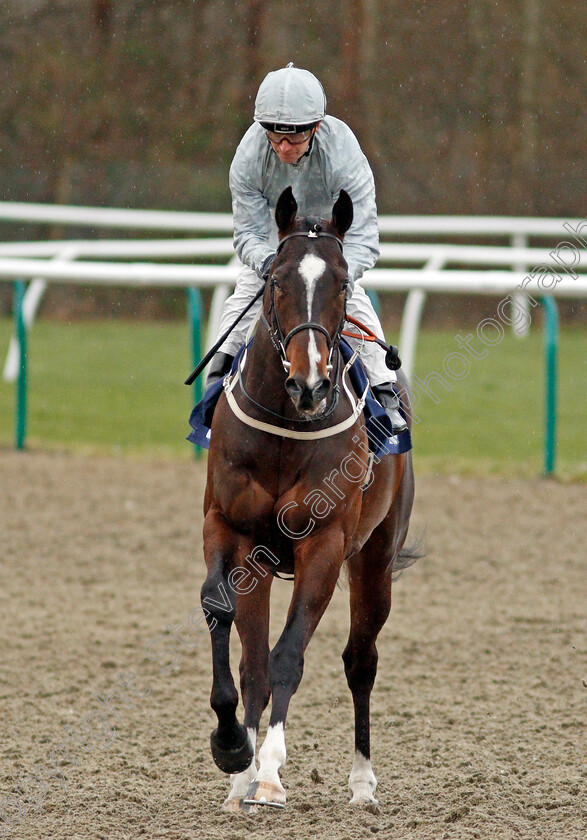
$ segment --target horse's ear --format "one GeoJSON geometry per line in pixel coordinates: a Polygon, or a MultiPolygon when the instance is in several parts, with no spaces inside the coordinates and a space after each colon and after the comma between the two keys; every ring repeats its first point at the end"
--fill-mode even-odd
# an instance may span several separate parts
{"type": "Polygon", "coordinates": [[[333,207],[332,216],[332,223],[338,235],[342,238],[352,224],[353,218],[353,206],[352,201],[348,193],[342,188],[338,199],[333,207]]]}
{"type": "Polygon", "coordinates": [[[289,186],[283,191],[278,200],[276,207],[275,217],[278,228],[281,232],[285,232],[293,226],[296,217],[297,209],[297,204],[295,200],[291,186],[289,186]]]}

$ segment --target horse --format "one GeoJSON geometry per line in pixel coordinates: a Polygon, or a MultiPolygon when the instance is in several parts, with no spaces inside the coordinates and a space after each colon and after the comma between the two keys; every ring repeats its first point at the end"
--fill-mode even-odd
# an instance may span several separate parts
{"type": "MultiPolygon", "coordinates": [[[[297,205],[290,187],[280,197],[275,212],[280,244],[264,289],[258,329],[235,373],[228,377],[213,416],[204,502],[204,555],[208,573],[200,593],[212,645],[213,676],[210,703],[218,721],[209,741],[216,766],[230,776],[231,787],[223,806],[228,810],[258,810],[259,805],[285,807],[286,793],[278,773],[286,760],[285,727],[289,704],[302,679],[304,652],[332,596],[342,569],[346,565],[350,595],[350,633],[342,657],[354,705],[355,749],[349,780],[352,804],[375,803],[376,778],[370,761],[370,697],[377,669],[376,639],[390,612],[393,573],[413,562],[404,548],[414,496],[414,478],[411,453],[370,457],[361,400],[350,395],[339,345],[349,280],[342,245],[353,218],[352,200],[341,190],[329,221],[297,217],[297,205]],[[283,631],[273,649],[269,651],[269,602],[274,576],[293,575],[293,592],[283,631]],[[240,682],[245,722],[237,719],[238,696],[229,662],[229,636],[234,621],[241,641],[240,682]],[[272,704],[268,728],[256,762],[255,753],[261,717],[271,698],[272,704]]],[[[407,381],[400,369],[397,379],[409,422],[411,413],[407,381]]]]}

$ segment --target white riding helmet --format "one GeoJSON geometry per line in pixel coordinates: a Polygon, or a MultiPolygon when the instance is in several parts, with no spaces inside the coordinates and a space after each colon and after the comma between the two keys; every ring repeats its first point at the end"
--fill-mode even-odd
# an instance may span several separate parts
{"type": "Polygon", "coordinates": [[[299,132],[314,125],[325,116],[326,98],[323,87],[317,78],[309,71],[295,67],[290,62],[286,67],[269,73],[260,85],[255,102],[254,120],[260,123],[268,130],[285,133],[299,132]]]}

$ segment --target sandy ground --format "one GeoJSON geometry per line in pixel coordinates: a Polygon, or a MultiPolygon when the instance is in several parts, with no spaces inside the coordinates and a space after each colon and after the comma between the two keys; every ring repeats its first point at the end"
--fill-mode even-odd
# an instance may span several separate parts
{"type": "MultiPolygon", "coordinates": [[[[379,780],[379,810],[348,807],[347,781],[352,759],[352,705],[339,658],[346,640],[348,592],[342,582],[309,648],[304,678],[290,710],[287,733],[288,759],[282,776],[289,798],[286,811],[265,810],[254,816],[226,814],[220,807],[229,786],[210,758],[208,743],[214,720],[209,706],[210,650],[205,632],[190,651],[172,641],[165,625],[177,628],[199,604],[198,591],[204,574],[201,547],[203,465],[188,462],[100,459],[0,451],[1,596],[0,749],[0,838],[194,838],[244,840],[251,838],[415,838],[550,838],[581,838],[586,824],[585,757],[586,639],[585,488],[537,480],[424,477],[418,481],[414,527],[425,532],[426,555],[395,584],[392,616],[380,638],[380,667],[373,700],[373,765],[379,780]],[[134,687],[131,704],[118,703],[118,720],[97,699],[121,687],[117,674],[134,687]],[[145,647],[151,640],[151,652],[177,647],[157,660],[146,659],[145,647]],[[175,671],[161,670],[178,656],[175,671]],[[69,759],[58,747],[69,743],[69,759]]],[[[292,585],[278,580],[274,587],[273,640],[280,630],[292,585]]]]}

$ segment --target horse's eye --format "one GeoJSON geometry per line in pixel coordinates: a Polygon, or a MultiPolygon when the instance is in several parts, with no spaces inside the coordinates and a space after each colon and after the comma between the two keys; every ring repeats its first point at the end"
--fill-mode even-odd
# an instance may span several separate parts
{"type": "Polygon", "coordinates": [[[348,277],[343,280],[340,291],[340,294],[346,293],[347,290],[350,282],[348,277]]]}

